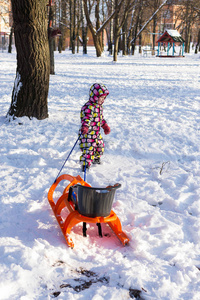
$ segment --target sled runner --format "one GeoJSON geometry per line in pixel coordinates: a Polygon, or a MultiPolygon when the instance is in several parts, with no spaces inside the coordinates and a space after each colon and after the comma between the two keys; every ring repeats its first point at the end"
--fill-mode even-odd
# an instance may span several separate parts
{"type": "Polygon", "coordinates": [[[74,244],[70,236],[71,229],[78,223],[83,222],[83,235],[86,236],[86,223],[96,223],[98,227],[98,231],[100,236],[102,237],[101,223],[107,223],[111,228],[124,246],[128,244],[129,240],[127,236],[122,230],[121,222],[118,217],[112,209],[112,205],[116,189],[121,187],[121,185],[117,184],[113,186],[109,186],[105,188],[93,188],[79,176],[75,177],[70,175],[65,174],[58,177],[51,187],[48,193],[48,199],[55,216],[64,236],[67,243],[69,247],[73,248],[74,244]],[[55,203],[53,199],[53,195],[57,186],[62,180],[66,180],[70,182],[64,190],[60,198],[55,203]],[[69,213],[65,219],[61,214],[65,207],[69,213]]]}

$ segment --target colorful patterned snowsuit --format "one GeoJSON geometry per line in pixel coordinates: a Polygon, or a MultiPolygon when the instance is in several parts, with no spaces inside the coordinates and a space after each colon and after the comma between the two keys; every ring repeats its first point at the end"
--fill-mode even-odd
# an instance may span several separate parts
{"type": "Polygon", "coordinates": [[[80,137],[80,147],[82,154],[80,157],[80,161],[85,165],[90,166],[93,160],[99,158],[103,155],[104,149],[104,144],[103,139],[100,133],[100,128],[106,124],[103,115],[103,109],[102,105],[99,105],[98,102],[99,97],[109,95],[109,92],[105,85],[95,83],[91,86],[89,94],[89,101],[84,104],[81,110],[81,115],[80,113],[82,127],[87,126],[89,130],[87,134],[82,134],[80,137]]]}

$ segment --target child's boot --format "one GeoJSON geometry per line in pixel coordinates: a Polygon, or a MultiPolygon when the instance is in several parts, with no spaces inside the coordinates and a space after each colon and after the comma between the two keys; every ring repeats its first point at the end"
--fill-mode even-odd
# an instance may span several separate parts
{"type": "Polygon", "coordinates": [[[87,172],[88,169],[89,171],[89,165],[82,165],[82,172],[85,172],[85,168],[87,172]]]}
{"type": "Polygon", "coordinates": [[[101,164],[100,157],[96,157],[95,159],[94,157],[93,164],[101,164]]]}

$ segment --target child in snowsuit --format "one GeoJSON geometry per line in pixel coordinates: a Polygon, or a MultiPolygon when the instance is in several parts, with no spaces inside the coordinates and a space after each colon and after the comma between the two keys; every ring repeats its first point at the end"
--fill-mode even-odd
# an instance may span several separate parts
{"type": "Polygon", "coordinates": [[[109,92],[105,85],[96,83],[91,86],[89,93],[89,101],[84,104],[81,110],[81,115],[80,113],[81,121],[81,127],[79,133],[81,133],[80,140],[80,147],[82,154],[80,157],[80,161],[82,164],[82,169],[84,172],[85,168],[90,168],[91,163],[100,163],[100,158],[103,154],[104,150],[104,144],[103,139],[100,133],[100,128],[102,127],[105,134],[110,134],[110,128],[107,124],[103,116],[103,109],[102,105],[109,92]]]}

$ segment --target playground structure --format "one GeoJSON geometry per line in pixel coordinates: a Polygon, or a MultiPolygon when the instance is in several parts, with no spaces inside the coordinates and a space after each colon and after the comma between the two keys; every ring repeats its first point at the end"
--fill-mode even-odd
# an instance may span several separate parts
{"type": "Polygon", "coordinates": [[[129,239],[125,233],[122,230],[121,222],[115,212],[111,209],[116,189],[122,187],[118,183],[113,186],[109,186],[105,188],[93,188],[79,176],[75,177],[67,174],[63,174],[57,178],[51,187],[48,193],[48,199],[55,216],[69,247],[73,248],[74,244],[70,236],[71,229],[78,223],[83,222],[83,236],[86,236],[86,223],[96,223],[98,227],[99,236],[103,238],[101,226],[101,223],[107,223],[125,247],[129,243],[129,239]],[[53,196],[56,188],[62,180],[66,180],[70,182],[64,189],[60,198],[55,203],[53,196]],[[65,218],[62,212],[66,207],[68,211],[68,215],[65,218]]]}
{"type": "Polygon", "coordinates": [[[178,32],[177,30],[166,30],[163,35],[159,38],[157,42],[158,44],[157,56],[160,57],[184,57],[184,40],[178,32]],[[163,51],[162,52],[162,47],[165,50],[163,51]],[[179,48],[177,52],[177,47],[179,48]],[[178,53],[178,54],[175,53],[179,52],[178,53]]]}

